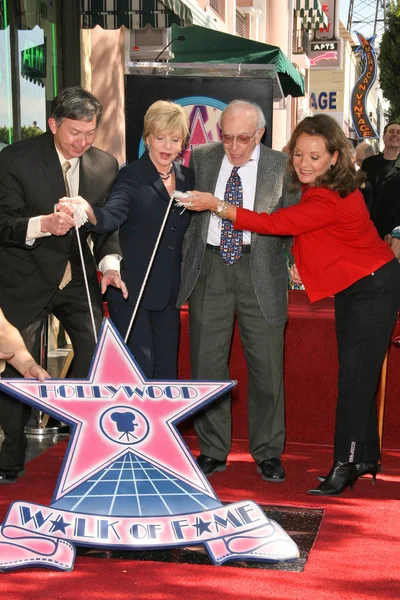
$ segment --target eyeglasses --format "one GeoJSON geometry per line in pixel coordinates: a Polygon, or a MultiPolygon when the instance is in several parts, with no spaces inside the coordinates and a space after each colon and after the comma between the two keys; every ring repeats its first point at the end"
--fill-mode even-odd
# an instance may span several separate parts
{"type": "Polygon", "coordinates": [[[222,133],[221,135],[223,143],[226,144],[232,144],[235,139],[236,139],[238,143],[245,145],[249,144],[250,141],[259,130],[259,128],[257,128],[254,133],[250,136],[246,134],[242,134],[235,136],[236,135],[226,134],[222,133]]]}

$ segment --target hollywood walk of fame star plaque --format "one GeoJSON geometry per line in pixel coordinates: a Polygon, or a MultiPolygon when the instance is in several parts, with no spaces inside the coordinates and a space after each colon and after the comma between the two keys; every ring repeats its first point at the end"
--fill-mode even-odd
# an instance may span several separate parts
{"type": "Polygon", "coordinates": [[[43,382],[24,379],[0,380],[0,389],[70,425],[72,429],[69,443],[50,507],[22,501],[13,502],[0,529],[0,570],[37,566],[69,571],[73,569],[76,546],[112,548],[135,550],[204,545],[214,564],[242,560],[273,561],[292,560],[298,557],[298,547],[276,522],[268,518],[258,505],[250,500],[223,505],[198,466],[176,427],[178,423],[235,386],[234,381],[164,381],[146,380],[128,349],[110,321],[105,319],[102,328],[88,379],[47,380],[43,382]]]}

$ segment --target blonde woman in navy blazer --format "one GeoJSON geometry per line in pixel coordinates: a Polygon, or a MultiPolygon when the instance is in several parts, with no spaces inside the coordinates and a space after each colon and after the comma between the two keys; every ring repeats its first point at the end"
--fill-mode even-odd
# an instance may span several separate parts
{"type": "MultiPolygon", "coordinates": [[[[93,211],[90,206],[84,204],[94,233],[104,233],[120,228],[119,237],[123,258],[120,274],[127,286],[129,295],[126,301],[120,292],[106,294],[111,318],[124,338],[132,315],[172,192],[190,190],[193,184],[190,170],[176,161],[189,133],[189,121],[183,107],[170,101],[158,101],[151,105],[145,115],[143,136],[147,149],[140,159],[121,169],[105,205],[93,211]]],[[[128,342],[128,346],[146,376],[155,379],[173,379],[177,377],[177,361],[179,334],[179,310],[175,308],[180,282],[181,249],[183,237],[191,217],[189,212],[173,206],[170,212],[128,342]]]]}

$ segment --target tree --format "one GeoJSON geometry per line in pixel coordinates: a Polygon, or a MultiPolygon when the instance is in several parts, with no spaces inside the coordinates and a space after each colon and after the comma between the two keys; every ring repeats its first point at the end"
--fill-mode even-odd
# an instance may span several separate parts
{"type": "Polygon", "coordinates": [[[390,104],[390,108],[386,116],[389,121],[400,119],[400,7],[399,0],[392,0],[387,9],[385,21],[385,30],[381,41],[378,58],[378,62],[380,71],[379,80],[383,95],[390,104]]]}

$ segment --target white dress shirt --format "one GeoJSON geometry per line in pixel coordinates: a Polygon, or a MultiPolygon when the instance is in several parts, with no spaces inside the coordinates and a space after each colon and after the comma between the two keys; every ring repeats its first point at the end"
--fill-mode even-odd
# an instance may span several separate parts
{"type": "MultiPolygon", "coordinates": [[[[238,173],[241,179],[243,192],[243,207],[252,210],[254,209],[254,205],[256,188],[258,165],[260,154],[260,148],[258,144],[253,152],[250,160],[244,165],[239,168],[238,173]]],[[[214,194],[213,195],[223,201],[228,179],[234,166],[229,161],[225,154],[222,162],[214,194]]],[[[216,246],[220,246],[221,228],[222,219],[214,213],[211,214],[210,222],[208,232],[207,243],[216,246]]],[[[248,246],[251,242],[251,233],[248,231],[243,231],[243,244],[248,246]]]]}

